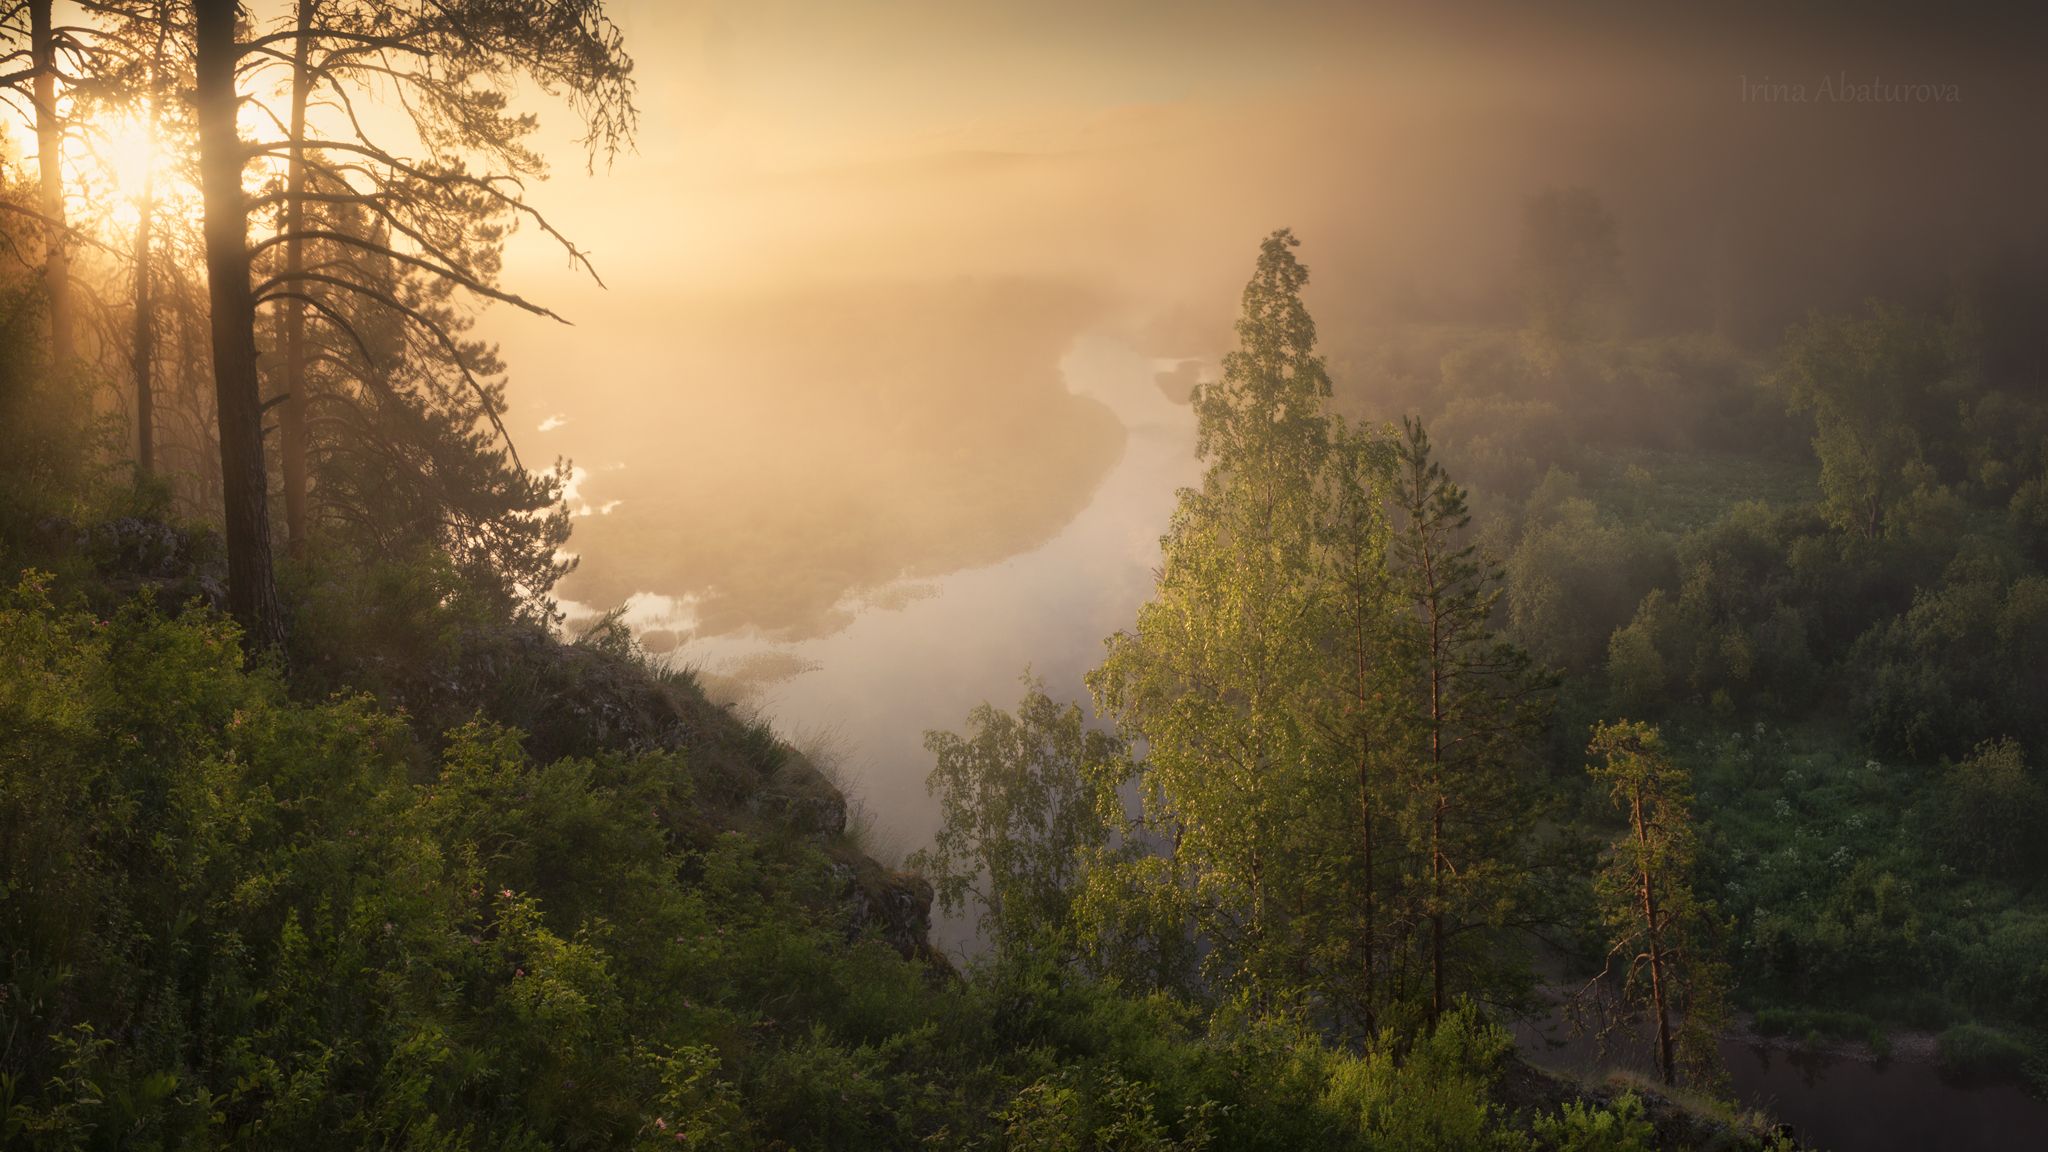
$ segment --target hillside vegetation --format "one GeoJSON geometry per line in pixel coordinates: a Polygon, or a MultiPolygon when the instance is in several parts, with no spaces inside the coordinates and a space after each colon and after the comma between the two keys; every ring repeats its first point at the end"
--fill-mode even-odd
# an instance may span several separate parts
{"type": "Polygon", "coordinates": [[[1431,1030],[1342,1040],[1300,1002],[1145,989],[1019,949],[960,974],[932,953],[924,937],[931,888],[867,860],[845,836],[845,797],[769,729],[709,703],[687,675],[651,666],[613,622],[570,642],[427,547],[402,561],[332,550],[284,569],[290,650],[253,661],[221,607],[221,549],[209,529],[176,516],[161,485],[130,479],[75,386],[42,368],[35,339],[16,330],[0,451],[0,1003],[0,1143],[12,1148],[663,1148],[1360,1149],[1682,1147],[1762,1139],[1758,1121],[1697,1115],[1640,1095],[1555,1081],[1518,1065],[1505,1032],[1472,1006],[1449,1009],[1431,1030]]]}

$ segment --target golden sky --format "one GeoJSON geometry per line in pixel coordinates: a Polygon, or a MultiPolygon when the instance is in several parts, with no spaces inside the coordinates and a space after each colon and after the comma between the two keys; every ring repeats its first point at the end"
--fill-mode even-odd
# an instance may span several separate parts
{"type": "Polygon", "coordinates": [[[541,104],[555,175],[533,198],[594,256],[611,290],[581,280],[542,242],[514,244],[507,281],[577,322],[571,330],[500,311],[486,322],[508,351],[522,451],[571,456],[585,472],[571,598],[602,606],[637,591],[699,596],[703,626],[807,635],[843,622],[842,608],[900,577],[925,577],[1030,549],[1072,517],[1120,454],[1121,430],[1097,403],[1069,393],[1056,368],[1061,353],[1086,332],[1119,332],[1147,355],[1213,357],[1226,342],[1237,288],[1261,234],[1285,224],[1300,233],[1332,358],[1388,316],[1509,317],[1519,203],[1547,185],[1592,186],[1617,214],[1638,319],[1647,326],[1704,326],[1732,296],[1750,335],[1764,342],[1796,311],[1947,273],[1943,264],[2039,242],[2040,151],[2011,146],[2042,101],[2020,36],[1981,20],[1929,18],[1882,6],[1672,5],[1411,5],[873,0],[624,0],[612,6],[637,60],[643,113],[637,151],[586,176],[568,113],[541,104]],[[1957,85],[1961,100],[1942,104],[1758,103],[1743,92],[1762,78],[1817,85],[1836,77],[1957,85]]]}

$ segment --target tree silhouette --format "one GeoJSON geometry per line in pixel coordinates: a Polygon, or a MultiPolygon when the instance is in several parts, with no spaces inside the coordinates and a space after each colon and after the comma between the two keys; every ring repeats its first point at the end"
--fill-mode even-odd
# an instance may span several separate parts
{"type": "Polygon", "coordinates": [[[544,172],[543,160],[523,143],[535,120],[512,111],[506,89],[522,78],[549,92],[564,92],[584,120],[589,162],[628,145],[633,127],[631,64],[600,0],[434,0],[374,4],[348,0],[301,0],[284,27],[242,39],[234,0],[198,0],[195,6],[196,89],[230,573],[230,604],[258,649],[280,643],[264,479],[261,389],[253,335],[259,306],[283,305],[286,378],[279,396],[289,536],[297,548],[305,533],[305,321],[316,316],[369,355],[360,329],[365,308],[395,313],[442,354],[481,402],[483,414],[510,448],[494,396],[444,315],[350,273],[345,263],[309,259],[313,245],[370,254],[486,301],[499,301],[558,320],[554,313],[496,285],[497,247],[510,221],[525,220],[559,243],[587,271],[589,259],[524,199],[525,182],[544,172]],[[259,103],[276,136],[242,140],[234,117],[245,86],[278,67],[289,68],[290,113],[283,119],[259,103]],[[372,84],[397,94],[414,138],[381,141],[357,114],[356,95],[372,84]],[[242,177],[249,162],[284,166],[282,183],[254,196],[243,195],[242,177]],[[317,131],[308,113],[318,98],[336,127],[317,131]],[[270,234],[250,242],[251,221],[275,218],[270,234]]]}
{"type": "Polygon", "coordinates": [[[63,67],[68,63],[75,74],[87,52],[82,37],[91,34],[89,29],[55,25],[52,0],[21,0],[0,10],[0,36],[18,46],[0,59],[0,66],[27,64],[0,75],[0,87],[29,99],[28,118],[37,141],[39,189],[37,213],[44,239],[43,277],[47,299],[53,362],[68,365],[76,355],[69,248],[75,238],[67,222],[63,168],[63,149],[66,126],[58,111],[59,80],[68,80],[63,67]]]}

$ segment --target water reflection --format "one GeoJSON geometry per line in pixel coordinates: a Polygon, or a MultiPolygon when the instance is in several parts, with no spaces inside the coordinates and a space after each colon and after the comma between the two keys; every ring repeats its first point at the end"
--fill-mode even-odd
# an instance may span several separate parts
{"type": "MultiPolygon", "coordinates": [[[[785,731],[800,732],[831,726],[855,753],[856,787],[877,812],[885,832],[912,846],[925,842],[936,825],[936,806],[923,791],[930,760],[922,748],[923,730],[958,726],[969,709],[985,700],[1008,706],[1019,694],[1017,678],[1029,664],[1056,695],[1080,696],[1082,674],[1100,659],[1102,638],[1128,624],[1151,589],[1163,533],[1179,487],[1198,481],[1192,412],[1158,382],[1161,372],[1178,381],[1175,364],[1153,361],[1114,336],[1092,335],[1076,341],[1059,365],[1069,391],[1105,406],[1125,429],[1124,450],[1082,511],[1040,547],[992,564],[895,586],[883,606],[870,605],[834,634],[782,643],[749,631],[685,642],[678,657],[718,673],[743,676],[768,664],[787,675],[761,692],[760,703],[785,731]]],[[[654,601],[640,601],[651,620],[654,601]]]]}
{"type": "MultiPolygon", "coordinates": [[[[1727,1091],[1737,1102],[1790,1126],[1803,1146],[1835,1152],[2004,1152],[2048,1148],[2048,1104],[2012,1084],[1964,1085],[1946,1080],[1931,1059],[1933,1044],[1922,1044],[1928,1058],[1872,1061],[1845,1054],[1782,1045],[1744,1034],[1723,1037],[1718,1049],[1728,1077],[1727,1091]]],[[[1535,1064],[1590,1079],[1616,1069],[1649,1076],[1654,1068],[1647,1036],[1612,1035],[1604,1046],[1588,1034],[1575,1034],[1562,1017],[1519,1023],[1514,1030],[1522,1055],[1535,1064]]]]}
{"type": "Polygon", "coordinates": [[[1788,1123],[1806,1145],[1843,1152],[1988,1152],[2048,1148],[2048,1101],[2037,1100],[2015,1085],[1962,1086],[1946,1081],[1932,1063],[1902,1060],[1872,1062],[1840,1055],[1792,1050],[1758,1042],[1731,1038],[1723,1041],[1720,1051],[1737,1098],[1788,1123]]]}
{"type": "Polygon", "coordinates": [[[674,630],[702,635],[755,628],[789,641],[823,635],[845,625],[847,609],[916,592],[903,578],[932,577],[1000,560],[1045,542],[1084,508],[1118,457],[1124,432],[1109,409],[1061,383],[1058,361],[1103,308],[1095,294],[1071,282],[1008,280],[838,284],[701,298],[627,301],[592,317],[578,347],[601,346],[603,354],[538,377],[554,384],[533,394],[521,417],[523,446],[532,458],[559,451],[573,458],[582,474],[570,504],[579,513],[569,547],[585,559],[558,591],[568,600],[604,609],[639,593],[666,594],[674,630]]]}

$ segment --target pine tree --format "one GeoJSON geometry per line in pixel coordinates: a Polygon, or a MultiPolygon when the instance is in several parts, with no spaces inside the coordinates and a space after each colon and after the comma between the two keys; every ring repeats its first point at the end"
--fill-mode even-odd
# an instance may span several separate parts
{"type": "Polygon", "coordinates": [[[1381,908],[1390,896],[1384,876],[1398,855],[1390,849],[1391,815],[1398,785],[1391,772],[1398,765],[1399,667],[1394,655],[1399,604],[1387,560],[1392,536],[1385,506],[1394,460],[1390,443],[1380,435],[1339,425],[1333,433],[1322,482],[1321,532],[1317,571],[1322,587],[1318,628],[1324,655],[1323,684],[1327,711],[1320,723],[1331,762],[1355,771],[1355,862],[1345,869],[1345,900],[1356,912],[1355,938],[1350,947],[1357,977],[1357,1017],[1366,1035],[1376,1032],[1385,989],[1387,926],[1381,908]]]}
{"type": "Polygon", "coordinates": [[[1720,967],[1704,950],[1706,930],[1711,927],[1712,908],[1695,896],[1691,883],[1697,844],[1691,821],[1688,774],[1669,759],[1656,726],[1622,721],[1596,726],[1588,751],[1592,778],[1608,787],[1611,801],[1628,823],[1613,843],[1597,885],[1603,916],[1612,936],[1604,977],[1618,960],[1623,961],[1623,1003],[1645,1005],[1655,1026],[1657,1067],[1664,1084],[1674,1084],[1680,1063],[1697,1068],[1711,1067],[1722,1015],[1720,967]]]}
{"type": "Polygon", "coordinates": [[[1409,828],[1422,869],[1430,1014],[1436,1019],[1449,1007],[1455,938],[1496,925],[1513,905],[1522,872],[1513,859],[1528,818],[1527,743],[1539,727],[1545,679],[1535,673],[1526,654],[1498,636],[1490,625],[1500,594],[1499,573],[1486,565],[1466,537],[1470,516],[1464,492],[1433,458],[1429,438],[1419,421],[1407,420],[1397,448],[1393,496],[1396,524],[1391,549],[1396,583],[1408,608],[1400,642],[1408,665],[1408,731],[1412,749],[1409,828]]]}
{"type": "Polygon", "coordinates": [[[240,5],[234,0],[195,0],[196,80],[194,102],[197,117],[218,430],[221,464],[230,610],[243,627],[250,647],[257,651],[280,651],[284,641],[284,623],[276,586],[262,431],[263,402],[260,390],[255,332],[255,298],[249,279],[248,209],[242,181],[248,153],[237,124],[241,101],[237,80],[244,47],[237,40],[240,5]]]}
{"type": "MultiPolygon", "coordinates": [[[[259,247],[274,249],[257,296],[278,306],[283,371],[276,390],[287,540],[293,556],[304,556],[311,527],[308,390],[312,319],[357,334],[371,313],[392,312],[434,342],[477,399],[487,399],[489,387],[471,365],[444,310],[418,309],[407,300],[334,272],[332,260],[352,254],[380,256],[472,295],[557,319],[551,311],[502,288],[495,279],[502,239],[521,218],[561,244],[571,262],[596,275],[587,258],[519,195],[523,184],[546,174],[544,159],[525,143],[535,120],[510,112],[502,92],[509,83],[529,79],[543,92],[563,94],[584,121],[589,158],[612,155],[630,139],[634,122],[632,66],[600,0],[439,0],[368,4],[358,0],[298,0],[282,27],[245,45],[258,64],[290,46],[285,139],[257,145],[258,155],[284,165],[280,189],[251,206],[277,210],[276,231],[259,247]],[[404,118],[396,130],[372,132],[354,115],[343,132],[318,133],[307,122],[309,101],[349,102],[365,91],[392,91],[404,118]]],[[[510,445],[495,405],[485,403],[481,414],[510,445]]]]}
{"type": "Polygon", "coordinates": [[[44,252],[42,271],[53,361],[62,370],[71,367],[77,353],[70,251],[76,239],[68,219],[63,147],[70,125],[60,109],[60,95],[73,86],[87,53],[81,34],[88,30],[57,24],[52,0],[17,0],[0,8],[0,39],[25,45],[0,58],[3,64],[27,64],[0,75],[0,84],[27,93],[37,150],[38,197],[35,210],[22,213],[39,220],[44,252]]]}
{"type": "Polygon", "coordinates": [[[230,605],[256,649],[276,648],[284,637],[273,575],[255,328],[259,306],[284,306],[287,379],[282,394],[297,410],[286,417],[287,512],[302,522],[305,510],[304,320],[308,312],[363,347],[357,322],[366,309],[393,314],[438,348],[510,451],[492,385],[474,371],[475,348],[465,349],[443,312],[305,260],[310,242],[374,255],[479,299],[554,314],[496,286],[496,241],[511,219],[532,222],[588,268],[587,259],[521,198],[519,178],[540,172],[541,158],[523,143],[534,119],[511,111],[503,90],[523,78],[548,91],[565,91],[585,122],[591,155],[610,154],[629,140],[633,124],[631,64],[600,0],[454,0],[444,3],[369,4],[354,0],[305,0],[280,30],[241,39],[240,5],[232,0],[194,0],[197,110],[226,529],[230,605]],[[346,107],[351,88],[373,83],[401,90],[419,156],[371,137],[358,117],[335,136],[315,136],[301,116],[288,123],[283,139],[242,140],[235,117],[249,73],[283,55],[290,60],[295,108],[320,84],[346,107]],[[359,209],[375,232],[320,228],[305,208],[314,201],[359,209]],[[285,188],[256,197],[244,195],[243,171],[251,161],[284,165],[285,188]],[[271,209],[279,225],[252,245],[250,224],[271,209]]]}

